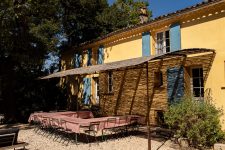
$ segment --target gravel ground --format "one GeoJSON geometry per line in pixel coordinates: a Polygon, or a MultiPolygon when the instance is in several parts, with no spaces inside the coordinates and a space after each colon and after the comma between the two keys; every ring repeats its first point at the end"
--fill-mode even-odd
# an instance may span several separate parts
{"type": "MultiPolygon", "coordinates": [[[[19,133],[19,140],[22,141],[29,143],[29,145],[25,147],[30,150],[75,150],[73,149],[80,150],[130,150],[147,150],[147,139],[142,137],[135,136],[127,137],[122,138],[118,140],[109,140],[106,142],[100,142],[99,144],[95,143],[88,144],[86,143],[80,143],[77,145],[74,143],[69,143],[68,146],[67,146],[61,142],[59,142],[53,141],[53,138],[48,137],[35,133],[33,129],[21,129],[19,133]]],[[[152,140],[152,150],[177,150],[179,149],[178,145],[173,144],[171,141],[162,141],[152,140]]]]}

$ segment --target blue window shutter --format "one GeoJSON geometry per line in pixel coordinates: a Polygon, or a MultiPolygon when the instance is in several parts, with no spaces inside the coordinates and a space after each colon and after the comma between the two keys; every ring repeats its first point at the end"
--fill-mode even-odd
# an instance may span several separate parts
{"type": "Polygon", "coordinates": [[[150,50],[151,52],[150,39],[150,32],[146,32],[142,33],[142,56],[150,56],[151,54],[150,50]]]}
{"type": "Polygon", "coordinates": [[[178,23],[171,25],[170,30],[170,50],[171,52],[176,51],[181,49],[181,37],[180,28],[180,24],[178,23]]]}
{"type": "Polygon", "coordinates": [[[81,55],[77,54],[75,54],[74,59],[74,66],[75,68],[79,68],[80,67],[81,59],[81,55]]]}
{"type": "Polygon", "coordinates": [[[83,81],[83,100],[84,104],[89,104],[90,103],[91,93],[91,78],[84,78],[83,81]]]}
{"type": "Polygon", "coordinates": [[[99,64],[103,64],[104,62],[104,47],[102,46],[100,46],[98,50],[98,56],[97,63],[99,64]]]}
{"type": "Polygon", "coordinates": [[[167,83],[168,81],[167,85],[168,99],[170,104],[171,104],[177,101],[181,98],[183,97],[184,93],[184,68],[182,67],[178,67],[180,68],[171,68],[167,70],[167,83]]]}
{"type": "Polygon", "coordinates": [[[88,55],[87,66],[91,66],[92,64],[91,60],[92,58],[92,49],[90,49],[92,48],[88,49],[88,55]]]}

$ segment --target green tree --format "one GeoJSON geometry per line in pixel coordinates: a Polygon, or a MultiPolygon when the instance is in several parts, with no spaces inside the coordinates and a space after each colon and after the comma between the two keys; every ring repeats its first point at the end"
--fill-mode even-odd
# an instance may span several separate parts
{"type": "Polygon", "coordinates": [[[6,120],[18,120],[19,117],[25,115],[39,107],[43,109],[48,109],[53,108],[55,102],[60,103],[59,99],[63,100],[63,93],[55,92],[59,90],[57,86],[56,86],[59,80],[57,79],[50,81],[38,81],[37,78],[45,75],[49,72],[53,72],[57,67],[55,64],[50,67],[50,70],[46,70],[44,64],[45,60],[49,57],[49,53],[53,53],[60,56],[60,52],[71,49],[71,47],[96,38],[112,31],[138,23],[138,10],[145,2],[129,0],[125,1],[118,0],[114,5],[110,6],[108,5],[106,0],[34,0],[1,0],[0,5],[0,91],[0,111],[6,114],[6,120]]]}
{"type": "MultiPolygon", "coordinates": [[[[101,35],[107,34],[108,33],[122,28],[127,27],[141,23],[140,22],[140,17],[139,19],[140,12],[140,8],[146,7],[149,5],[148,2],[148,1],[141,0],[135,1],[137,0],[117,0],[113,5],[106,8],[102,13],[98,14],[97,19],[101,25],[102,30],[102,34],[101,35]]],[[[151,11],[149,10],[147,10],[147,13],[150,21],[151,15],[151,11]]]]}
{"type": "MultiPolygon", "coordinates": [[[[126,27],[137,24],[140,22],[139,16],[140,12],[140,8],[148,6],[148,2],[144,0],[118,0],[111,6],[108,5],[106,0],[92,0],[94,1],[86,0],[62,0],[61,3],[63,12],[62,15],[62,31],[63,35],[67,41],[64,46],[68,49],[68,46],[74,46],[87,41],[97,38],[106,34],[113,31],[126,27]]],[[[150,20],[151,15],[151,11],[148,10],[147,12],[150,20]]]]}
{"type": "Polygon", "coordinates": [[[105,0],[91,0],[93,1],[87,0],[62,0],[61,2],[62,14],[61,13],[62,17],[61,16],[62,22],[62,36],[68,41],[64,43],[64,47],[65,45],[67,50],[69,46],[74,46],[78,45],[83,42],[91,40],[99,36],[101,31],[101,27],[96,19],[97,14],[102,13],[103,10],[108,7],[107,1],[105,0]]]}
{"type": "Polygon", "coordinates": [[[37,99],[41,100],[40,96],[42,83],[36,80],[38,77],[44,75],[43,68],[43,63],[45,60],[49,51],[56,51],[58,40],[57,35],[60,30],[60,24],[58,21],[58,5],[56,0],[42,1],[44,0],[3,0],[0,4],[0,53],[1,86],[0,84],[1,92],[1,99],[0,103],[1,109],[6,116],[5,116],[7,120],[16,120],[21,114],[30,109],[33,102],[37,99]]]}

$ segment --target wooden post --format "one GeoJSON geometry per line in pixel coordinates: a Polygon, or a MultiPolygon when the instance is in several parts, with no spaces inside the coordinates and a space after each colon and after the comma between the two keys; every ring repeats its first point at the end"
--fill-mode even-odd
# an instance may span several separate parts
{"type": "Polygon", "coordinates": [[[115,107],[114,111],[114,115],[117,115],[117,113],[119,105],[121,102],[120,103],[122,94],[123,91],[126,78],[125,79],[127,72],[127,67],[124,71],[124,73],[121,81],[120,88],[118,93],[118,97],[117,98],[115,107]]]}
{"type": "Polygon", "coordinates": [[[147,96],[147,125],[148,139],[148,150],[151,150],[151,136],[150,133],[151,135],[150,130],[150,121],[149,116],[150,110],[149,106],[150,108],[149,99],[149,81],[148,77],[149,79],[148,70],[148,62],[146,62],[146,87],[147,91],[146,89],[147,94],[146,92],[147,96]]]}

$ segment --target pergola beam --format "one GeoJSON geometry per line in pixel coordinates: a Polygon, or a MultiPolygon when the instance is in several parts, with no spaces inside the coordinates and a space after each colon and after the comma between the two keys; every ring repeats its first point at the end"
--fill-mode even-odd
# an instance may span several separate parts
{"type": "Polygon", "coordinates": [[[103,64],[99,65],[95,65],[86,67],[77,68],[63,71],[54,73],[44,77],[38,78],[41,79],[45,79],[61,77],[69,76],[74,75],[85,75],[98,73],[107,71],[112,70],[122,69],[137,66],[143,64],[146,62],[149,62],[163,58],[163,59],[168,58],[172,58],[175,56],[185,56],[191,54],[195,54],[209,52],[213,52],[214,54],[214,50],[210,49],[198,48],[194,48],[192,49],[188,49],[180,50],[163,54],[152,56],[146,57],[142,57],[125,60],[108,63],[103,64]]]}
{"type": "Polygon", "coordinates": [[[148,62],[146,62],[146,87],[147,101],[147,124],[148,138],[148,150],[151,150],[151,137],[150,133],[151,135],[150,124],[150,120],[149,116],[150,110],[149,105],[150,107],[149,96],[149,82],[148,67],[148,62]]]}

